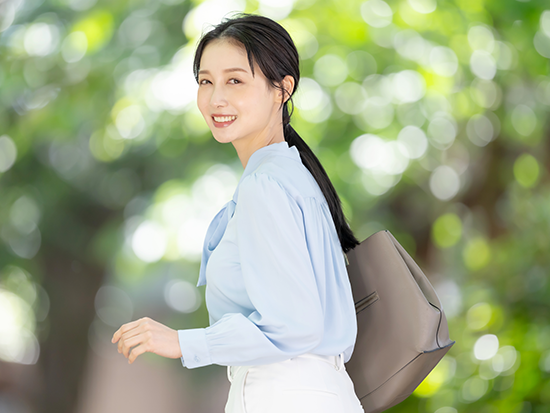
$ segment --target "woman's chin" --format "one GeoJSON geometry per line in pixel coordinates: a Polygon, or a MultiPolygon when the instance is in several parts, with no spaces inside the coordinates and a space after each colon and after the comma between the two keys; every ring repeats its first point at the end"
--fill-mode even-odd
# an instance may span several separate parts
{"type": "Polygon", "coordinates": [[[212,130],[212,134],[215,140],[220,143],[228,143],[233,141],[235,137],[228,135],[216,133],[213,131],[212,130]]]}

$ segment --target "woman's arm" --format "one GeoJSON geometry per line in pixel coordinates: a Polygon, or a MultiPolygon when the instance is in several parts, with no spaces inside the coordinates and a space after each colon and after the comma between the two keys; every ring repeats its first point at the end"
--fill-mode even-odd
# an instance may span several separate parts
{"type": "Polygon", "coordinates": [[[281,361],[314,349],[321,342],[324,332],[324,314],[308,249],[302,212],[298,205],[277,180],[266,174],[257,173],[247,176],[240,185],[235,213],[241,270],[247,294],[255,309],[248,317],[240,313],[228,313],[209,327],[174,331],[149,319],[146,323],[136,321],[122,326],[113,338],[113,343],[120,338],[119,351],[127,357],[130,347],[137,346],[131,351],[130,362],[146,351],[172,358],[182,357],[182,362],[188,369],[211,364],[228,365],[262,364],[281,361]]]}

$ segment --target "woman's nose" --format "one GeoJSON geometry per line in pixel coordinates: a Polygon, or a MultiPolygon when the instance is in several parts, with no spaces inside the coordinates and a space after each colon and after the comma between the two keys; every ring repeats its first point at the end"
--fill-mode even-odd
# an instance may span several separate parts
{"type": "Polygon", "coordinates": [[[224,93],[222,88],[220,87],[214,87],[212,93],[210,101],[211,106],[216,107],[222,107],[227,105],[227,101],[224,93]]]}

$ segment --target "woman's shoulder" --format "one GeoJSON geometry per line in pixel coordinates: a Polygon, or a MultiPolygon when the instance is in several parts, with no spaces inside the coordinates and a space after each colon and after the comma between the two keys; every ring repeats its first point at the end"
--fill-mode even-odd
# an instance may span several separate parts
{"type": "Polygon", "coordinates": [[[296,200],[309,197],[325,199],[315,179],[300,160],[275,155],[265,157],[259,165],[245,177],[243,181],[248,180],[247,185],[257,185],[268,186],[278,184],[286,191],[288,195],[296,200]]]}

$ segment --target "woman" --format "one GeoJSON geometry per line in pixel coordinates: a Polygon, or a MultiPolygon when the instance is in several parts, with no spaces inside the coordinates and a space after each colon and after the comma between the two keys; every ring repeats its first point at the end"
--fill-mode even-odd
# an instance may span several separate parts
{"type": "Polygon", "coordinates": [[[217,142],[233,144],[244,167],[244,171],[232,199],[224,205],[209,226],[204,243],[198,285],[206,285],[205,296],[210,319],[210,327],[175,331],[147,317],[124,325],[115,333],[112,340],[131,364],[141,353],[152,352],[169,358],[180,358],[184,366],[192,368],[213,364],[226,365],[231,386],[225,412],[255,413],[278,412],[354,413],[363,411],[344,365],[350,358],[354,347],[357,329],[353,300],[343,254],[358,244],[344,217],[339,198],[318,159],[290,125],[288,103],[297,88],[300,76],[298,53],[290,36],[278,23],[261,16],[242,14],[220,24],[202,37],[195,54],[194,73],[199,85],[197,98],[198,106],[217,142]]]}

